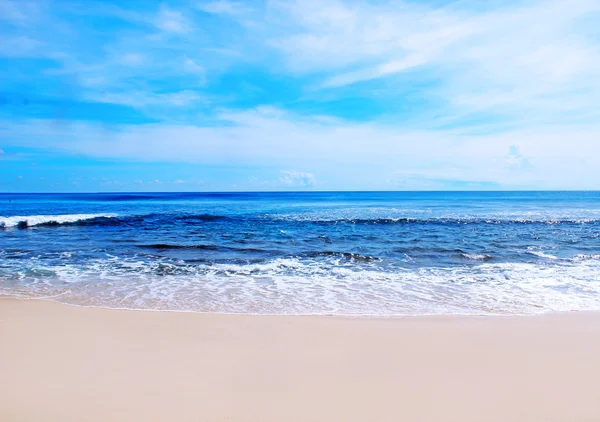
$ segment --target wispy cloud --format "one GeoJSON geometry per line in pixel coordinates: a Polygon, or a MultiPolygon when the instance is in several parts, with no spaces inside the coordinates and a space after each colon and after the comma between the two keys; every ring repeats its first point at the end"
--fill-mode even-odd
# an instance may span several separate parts
{"type": "Polygon", "coordinates": [[[0,56],[11,58],[15,58],[36,57],[40,55],[40,48],[42,44],[36,40],[24,35],[19,35],[15,36],[2,36],[0,39],[2,41],[0,44],[0,56]]]}
{"type": "Polygon", "coordinates": [[[160,93],[132,92],[127,92],[89,95],[90,100],[98,102],[116,104],[121,104],[139,108],[143,108],[155,106],[161,106],[186,107],[206,100],[205,98],[193,91],[180,91],[172,93],[160,93]]]}
{"type": "Polygon", "coordinates": [[[181,12],[173,10],[164,5],[162,5],[156,18],[155,23],[157,27],[166,32],[170,32],[180,34],[186,33],[190,31],[190,24],[181,12]]]}
{"type": "MultiPolygon", "coordinates": [[[[335,89],[326,96],[344,97],[348,86],[386,78],[389,101],[399,88],[419,84],[422,96],[443,107],[446,120],[484,112],[505,118],[527,115],[537,119],[547,117],[552,121],[563,112],[591,119],[590,110],[600,97],[600,48],[596,21],[600,16],[600,5],[596,0],[536,1],[523,4],[493,3],[484,8],[466,2],[444,5],[408,2],[363,2],[332,0],[305,0],[299,1],[254,3],[221,1],[197,2],[194,7],[174,9],[162,3],[141,11],[109,7],[97,8],[96,14],[118,17],[134,26],[119,29],[109,44],[101,44],[93,55],[77,50],[54,34],[44,38],[33,38],[30,31],[16,29],[7,33],[0,54],[51,57],[62,64],[61,74],[75,76],[87,90],[102,86],[102,94],[113,94],[106,88],[144,90],[149,96],[159,88],[148,82],[154,78],[172,78],[186,89],[200,89],[234,63],[247,63],[261,57],[260,66],[271,72],[286,72],[293,78],[303,75],[312,75],[304,87],[305,93],[335,89]],[[222,34],[217,22],[211,23],[212,32],[201,28],[199,11],[218,16],[227,16],[243,24],[222,34]],[[176,40],[162,35],[177,35],[176,40]]],[[[59,25],[63,32],[75,32],[65,20],[72,11],[62,3],[39,22],[41,34],[59,25]]],[[[23,22],[34,18],[20,3],[3,0],[2,4],[12,22],[23,22]]]]}
{"type": "Polygon", "coordinates": [[[203,75],[205,71],[205,69],[201,66],[191,59],[186,57],[183,61],[183,69],[191,73],[199,74],[203,75]]]}
{"type": "MultiPolygon", "coordinates": [[[[120,5],[69,1],[28,1],[0,0],[0,56],[8,64],[1,69],[0,94],[17,98],[2,110],[0,129],[4,147],[58,152],[63,155],[136,161],[205,163],[210,165],[266,169],[252,183],[323,188],[363,183],[363,187],[439,186],[578,187],[597,187],[600,165],[598,103],[600,99],[600,4],[597,0],[472,2],[335,0],[143,2],[120,5]],[[18,96],[71,106],[73,120],[65,120],[51,107],[28,107],[18,96]],[[126,110],[140,120],[124,125],[116,123],[126,110]]],[[[184,173],[164,176],[165,180],[193,180],[184,173]]],[[[240,179],[254,177],[249,169],[240,179]]]]}
{"type": "Polygon", "coordinates": [[[0,0],[0,21],[6,21],[14,24],[26,26],[39,17],[41,10],[40,4],[36,1],[32,1],[24,0],[20,1],[8,0],[0,0]]]}
{"type": "Polygon", "coordinates": [[[236,2],[230,1],[220,0],[218,1],[202,1],[198,2],[197,7],[198,9],[207,13],[222,15],[238,16],[245,15],[252,12],[252,8],[246,4],[242,2],[236,2]]]}
{"type": "Polygon", "coordinates": [[[339,87],[360,82],[383,77],[389,75],[411,69],[419,66],[425,64],[426,60],[416,55],[399,60],[384,63],[376,66],[354,71],[347,72],[327,78],[321,85],[323,87],[339,87]]]}
{"type": "MultiPolygon", "coordinates": [[[[299,72],[329,72],[321,87],[338,87],[406,73],[417,69],[437,82],[430,91],[462,112],[489,109],[520,112],[533,109],[552,112],[566,109],[584,111],[591,106],[590,98],[598,99],[600,95],[600,55],[597,26],[591,22],[600,18],[600,4],[593,0],[529,2],[525,4],[508,4],[482,11],[473,10],[471,2],[458,3],[443,7],[411,2],[367,3],[332,1],[322,2],[304,1],[280,3],[278,9],[291,29],[285,34],[272,40],[272,44],[282,51],[289,69],[299,72]]],[[[397,80],[400,85],[420,77],[411,73],[408,80],[397,80]]]]}

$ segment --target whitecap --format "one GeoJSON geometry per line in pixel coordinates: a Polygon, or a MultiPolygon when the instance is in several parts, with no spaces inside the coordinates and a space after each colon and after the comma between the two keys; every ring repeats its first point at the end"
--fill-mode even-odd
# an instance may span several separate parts
{"type": "Polygon", "coordinates": [[[29,227],[38,225],[54,223],[59,224],[70,223],[102,217],[110,218],[116,216],[116,214],[68,214],[64,215],[38,215],[22,216],[0,217],[0,227],[17,227],[22,226],[29,227]]]}

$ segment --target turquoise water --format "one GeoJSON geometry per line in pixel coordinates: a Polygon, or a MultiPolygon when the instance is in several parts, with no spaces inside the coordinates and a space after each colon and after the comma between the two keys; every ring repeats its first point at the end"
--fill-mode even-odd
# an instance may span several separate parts
{"type": "Polygon", "coordinates": [[[124,308],[237,313],[380,315],[452,314],[521,314],[600,309],[600,192],[458,192],[324,193],[118,194],[0,194],[0,295],[15,297],[42,297],[73,304],[124,308]]]}

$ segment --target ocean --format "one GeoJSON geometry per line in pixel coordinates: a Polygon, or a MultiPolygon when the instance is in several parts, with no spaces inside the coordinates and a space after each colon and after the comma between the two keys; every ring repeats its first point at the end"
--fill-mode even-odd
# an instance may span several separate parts
{"type": "Polygon", "coordinates": [[[117,193],[95,194],[0,194],[0,297],[43,298],[76,305],[131,309],[260,314],[411,315],[450,314],[473,315],[513,315],[600,309],[600,192],[285,192],[277,193],[117,193]]]}

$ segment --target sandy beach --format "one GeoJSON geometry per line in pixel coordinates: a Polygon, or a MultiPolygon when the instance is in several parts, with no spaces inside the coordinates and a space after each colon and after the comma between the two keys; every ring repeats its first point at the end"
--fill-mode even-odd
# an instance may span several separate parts
{"type": "Polygon", "coordinates": [[[417,317],[387,319],[292,316],[253,316],[131,311],[76,307],[43,301],[0,299],[0,420],[5,421],[462,421],[600,421],[600,314],[568,314],[532,317],[417,317]]]}

